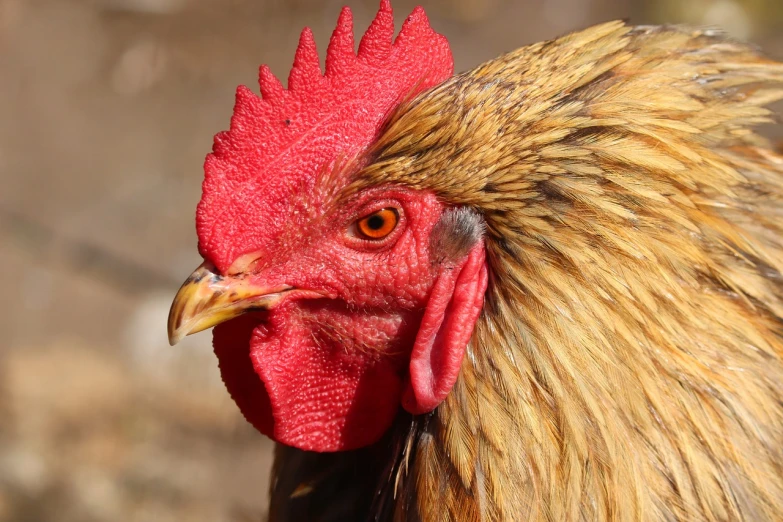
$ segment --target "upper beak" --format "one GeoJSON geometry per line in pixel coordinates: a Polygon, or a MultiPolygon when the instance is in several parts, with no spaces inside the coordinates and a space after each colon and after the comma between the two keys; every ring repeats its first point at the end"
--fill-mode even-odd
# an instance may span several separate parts
{"type": "Polygon", "coordinates": [[[209,263],[204,263],[186,279],[173,300],[168,319],[168,331],[169,341],[172,346],[176,344],[187,335],[199,332],[229,320],[251,310],[267,310],[276,305],[291,288],[287,286],[272,288],[254,286],[243,275],[229,276],[220,275],[209,263]]]}

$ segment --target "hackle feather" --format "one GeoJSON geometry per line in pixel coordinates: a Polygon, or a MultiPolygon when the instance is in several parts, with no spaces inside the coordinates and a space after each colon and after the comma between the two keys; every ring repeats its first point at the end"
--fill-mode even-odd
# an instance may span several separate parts
{"type": "Polygon", "coordinates": [[[390,434],[377,445],[341,459],[280,449],[272,493],[273,521],[296,520],[275,514],[307,503],[313,520],[476,521],[780,521],[783,513],[783,158],[752,128],[774,120],[767,104],[783,98],[783,66],[716,32],[674,27],[635,27],[613,21],[549,42],[524,47],[455,77],[406,104],[391,118],[349,190],[390,183],[436,192],[449,205],[469,207],[483,215],[491,279],[484,306],[454,391],[432,415],[416,419],[402,415],[390,434]],[[330,465],[308,495],[292,496],[298,480],[316,468],[301,468],[303,458],[330,465]],[[338,517],[327,517],[327,506],[352,506],[338,517]]]}

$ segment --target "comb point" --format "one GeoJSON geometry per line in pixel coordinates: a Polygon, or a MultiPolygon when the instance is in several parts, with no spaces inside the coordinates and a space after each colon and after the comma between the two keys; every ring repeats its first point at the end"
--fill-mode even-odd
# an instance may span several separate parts
{"type": "Polygon", "coordinates": [[[262,103],[260,97],[243,84],[237,87],[235,98],[235,110],[231,120],[230,129],[231,133],[242,132],[246,131],[247,127],[252,128],[253,119],[261,115],[262,109],[261,107],[262,103]]]}
{"type": "Polygon", "coordinates": [[[215,161],[217,156],[221,156],[227,152],[229,147],[230,135],[228,131],[221,131],[216,134],[213,139],[212,155],[208,156],[208,161],[215,161]]]}
{"type": "Polygon", "coordinates": [[[336,27],[332,34],[327,51],[326,64],[326,74],[329,76],[336,76],[348,69],[355,58],[354,49],[353,16],[350,8],[344,7],[341,11],[336,27]]]}
{"type": "Polygon", "coordinates": [[[263,99],[273,104],[281,98],[282,98],[284,89],[282,84],[279,79],[275,76],[267,65],[262,65],[259,70],[259,85],[261,94],[263,99]]]}
{"type": "Polygon", "coordinates": [[[369,63],[375,64],[387,59],[391,51],[392,42],[394,34],[394,21],[392,9],[389,0],[383,0],[375,17],[360,42],[358,55],[369,63]]]}
{"type": "Polygon", "coordinates": [[[436,34],[430,25],[425,11],[421,6],[417,6],[404,22],[400,32],[395,42],[410,40],[415,40],[428,36],[432,34],[436,34]]]}
{"type": "Polygon", "coordinates": [[[316,84],[322,76],[320,65],[320,59],[318,55],[317,50],[312,31],[307,27],[301,32],[299,43],[297,47],[293,66],[289,75],[288,84],[289,90],[306,90],[316,84]]]}

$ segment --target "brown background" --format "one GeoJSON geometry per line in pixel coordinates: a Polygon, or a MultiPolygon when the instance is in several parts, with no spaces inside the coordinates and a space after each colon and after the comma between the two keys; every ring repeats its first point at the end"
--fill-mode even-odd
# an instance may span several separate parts
{"type": "MultiPolygon", "coordinates": [[[[215,522],[260,520],[264,513],[271,443],[247,426],[222,387],[210,349],[210,334],[200,334],[171,349],[166,342],[165,323],[169,302],[180,282],[200,261],[195,246],[194,207],[199,197],[203,158],[211,146],[212,135],[228,125],[236,85],[242,82],[256,89],[257,66],[266,61],[281,78],[286,78],[301,27],[310,25],[323,52],[343,1],[279,0],[0,0],[0,339],[0,521],[206,521],[215,522]]],[[[507,50],[605,20],[624,17],[634,23],[685,22],[722,25],[736,35],[761,44],[771,55],[783,59],[783,2],[779,0],[635,0],[427,0],[424,4],[435,28],[450,38],[459,71],[507,50]]],[[[378,8],[376,1],[350,0],[359,34],[378,8]]],[[[398,26],[415,4],[402,0],[395,3],[398,26]]]]}

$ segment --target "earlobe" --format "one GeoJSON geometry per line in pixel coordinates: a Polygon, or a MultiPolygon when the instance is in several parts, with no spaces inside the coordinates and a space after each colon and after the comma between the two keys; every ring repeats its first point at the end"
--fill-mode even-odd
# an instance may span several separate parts
{"type": "Polygon", "coordinates": [[[409,366],[410,378],[403,393],[402,405],[411,414],[422,414],[433,410],[445,399],[457,380],[465,351],[482,308],[488,279],[484,245],[484,241],[478,241],[463,260],[456,265],[441,268],[428,301],[412,352],[409,366]]]}

